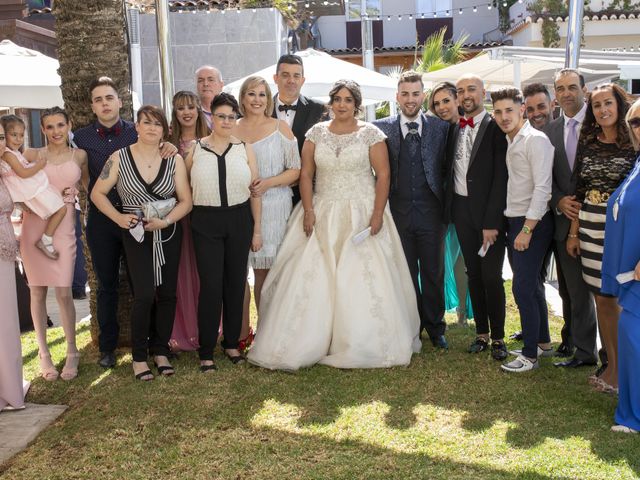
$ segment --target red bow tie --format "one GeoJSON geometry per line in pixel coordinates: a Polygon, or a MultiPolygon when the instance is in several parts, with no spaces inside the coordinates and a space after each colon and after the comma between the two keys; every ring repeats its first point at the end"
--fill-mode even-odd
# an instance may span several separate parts
{"type": "Polygon", "coordinates": [[[461,117],[459,120],[459,124],[461,129],[467,126],[474,128],[474,118],[472,117],[468,118],[461,117]]]}
{"type": "Polygon", "coordinates": [[[121,127],[119,123],[110,128],[100,126],[97,130],[97,132],[101,138],[105,139],[108,136],[118,136],[121,132],[121,127]]]}

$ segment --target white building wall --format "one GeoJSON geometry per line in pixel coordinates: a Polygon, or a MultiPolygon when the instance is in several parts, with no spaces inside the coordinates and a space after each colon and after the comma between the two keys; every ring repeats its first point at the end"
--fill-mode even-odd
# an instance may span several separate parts
{"type": "Polygon", "coordinates": [[[466,33],[470,35],[466,43],[482,42],[484,34],[490,32],[498,27],[499,21],[498,9],[494,8],[488,10],[486,6],[477,7],[477,12],[474,13],[472,9],[479,2],[476,0],[453,0],[452,4],[453,10],[452,14],[453,18],[453,38],[458,39],[462,34],[466,33]],[[461,7],[464,10],[462,16],[458,12],[461,7]]]}

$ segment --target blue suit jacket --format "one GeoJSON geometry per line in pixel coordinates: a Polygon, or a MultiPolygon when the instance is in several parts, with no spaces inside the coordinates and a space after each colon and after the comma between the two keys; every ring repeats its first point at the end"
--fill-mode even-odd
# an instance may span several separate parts
{"type": "MultiPolygon", "coordinates": [[[[421,159],[427,182],[432,191],[441,203],[444,204],[444,185],[446,177],[447,165],[446,157],[447,151],[447,136],[450,124],[438,118],[421,113],[422,128],[421,133],[421,159]]],[[[400,124],[400,115],[374,121],[373,123],[384,132],[387,137],[386,142],[388,150],[391,174],[391,181],[390,194],[396,190],[398,176],[400,149],[403,139],[400,124]]]]}

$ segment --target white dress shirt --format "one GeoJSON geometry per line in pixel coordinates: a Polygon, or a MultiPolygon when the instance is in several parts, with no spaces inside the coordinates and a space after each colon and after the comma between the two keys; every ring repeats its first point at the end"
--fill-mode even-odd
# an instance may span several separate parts
{"type": "MultiPolygon", "coordinates": [[[[279,95],[276,98],[276,106],[275,106],[277,118],[281,120],[286,122],[291,129],[295,118],[296,110],[292,110],[282,111],[279,110],[279,106],[286,104],[281,101],[279,95]]],[[[289,105],[293,106],[297,106],[299,102],[299,98],[294,101],[294,102],[289,105]]]]}
{"type": "Polygon", "coordinates": [[[506,156],[506,163],[508,170],[507,199],[506,203],[505,216],[510,217],[525,217],[532,220],[540,220],[549,209],[548,204],[551,197],[554,148],[546,135],[530,125],[528,120],[524,124],[513,140],[506,136],[508,145],[506,156]]]}
{"type": "Polygon", "coordinates": [[[410,119],[402,113],[400,115],[400,120],[401,132],[404,139],[408,133],[409,129],[407,125],[408,123],[413,122],[417,123],[418,135],[421,136],[422,130],[422,121],[421,116],[419,113],[415,119],[410,119]]]}
{"type": "Polygon", "coordinates": [[[454,164],[454,190],[456,194],[463,196],[468,196],[466,177],[467,175],[472,149],[474,143],[481,123],[487,113],[486,110],[482,110],[480,113],[473,117],[474,123],[474,127],[465,126],[464,129],[461,129],[458,136],[454,164]]]}

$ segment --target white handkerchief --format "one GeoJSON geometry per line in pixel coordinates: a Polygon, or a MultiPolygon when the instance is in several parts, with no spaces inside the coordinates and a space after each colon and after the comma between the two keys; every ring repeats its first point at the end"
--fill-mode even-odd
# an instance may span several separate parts
{"type": "Polygon", "coordinates": [[[352,237],[352,241],[354,245],[358,245],[364,241],[365,239],[371,235],[371,227],[367,227],[367,228],[356,234],[352,237]]]}

